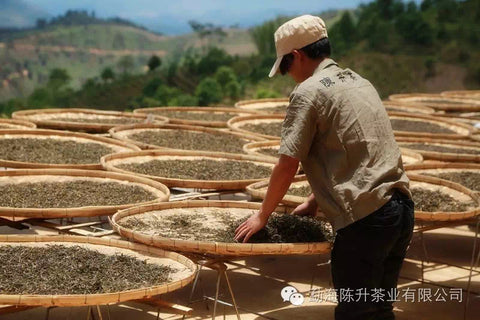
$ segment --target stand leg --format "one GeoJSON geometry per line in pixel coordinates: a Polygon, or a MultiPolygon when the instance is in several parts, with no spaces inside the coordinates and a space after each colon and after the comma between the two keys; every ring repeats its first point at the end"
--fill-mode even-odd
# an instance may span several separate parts
{"type": "MultiPolygon", "coordinates": [[[[477,263],[478,263],[478,258],[476,262],[475,260],[475,256],[479,232],[480,222],[480,215],[477,219],[477,221],[474,240],[472,252],[472,256],[470,268],[469,273],[468,284],[467,282],[466,296],[464,308],[464,315],[463,319],[466,320],[468,311],[468,308],[470,300],[470,293],[472,276],[473,270],[477,263]]],[[[480,258],[480,254],[479,252],[479,256],[480,258]]]]}
{"type": "Polygon", "coordinates": [[[212,317],[212,320],[215,320],[216,312],[217,303],[218,299],[220,286],[221,274],[219,271],[217,277],[216,289],[214,305],[212,317]]]}
{"type": "Polygon", "coordinates": [[[110,307],[107,303],[106,307],[107,305],[107,314],[108,320],[111,320],[110,311],[110,307]]]}
{"type": "Polygon", "coordinates": [[[103,318],[100,307],[98,304],[96,307],[97,313],[99,317],[99,320],[103,320],[103,318]]]}
{"type": "Polygon", "coordinates": [[[428,254],[425,242],[424,236],[424,232],[422,231],[420,231],[421,244],[422,246],[423,256],[421,262],[421,282],[424,282],[425,263],[426,260],[428,263],[428,254]]]}
{"type": "MultiPolygon", "coordinates": [[[[197,285],[199,278],[200,273],[202,269],[202,265],[199,265],[199,267],[193,283],[189,298],[187,306],[190,306],[193,299],[193,295],[197,285]]],[[[186,314],[184,314],[182,318],[182,320],[183,320],[186,318],[186,314]]]]}
{"type": "Polygon", "coordinates": [[[230,293],[232,300],[233,305],[236,313],[237,317],[238,320],[241,320],[237,306],[233,292],[228,276],[226,272],[227,271],[223,271],[226,281],[228,289],[230,293]]]}
{"type": "Polygon", "coordinates": [[[48,320],[50,315],[50,309],[51,311],[52,307],[47,307],[46,312],[45,320],[48,320]]]}

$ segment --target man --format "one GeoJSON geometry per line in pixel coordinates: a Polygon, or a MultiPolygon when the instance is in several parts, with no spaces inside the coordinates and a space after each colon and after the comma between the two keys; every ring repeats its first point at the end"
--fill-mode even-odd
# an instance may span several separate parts
{"type": "Polygon", "coordinates": [[[279,160],[272,172],[267,193],[260,210],[237,228],[235,237],[237,241],[247,242],[250,237],[265,226],[269,217],[285,194],[301,162],[313,192],[306,202],[295,209],[293,213],[303,215],[315,215],[318,209],[324,213],[336,233],[331,256],[331,266],[333,283],[337,293],[338,304],[335,310],[335,319],[394,319],[392,302],[398,298],[395,294],[400,269],[412,236],[413,224],[413,203],[410,199],[409,181],[403,169],[400,151],[395,141],[387,113],[376,91],[371,83],[349,69],[342,69],[330,57],[330,47],[325,23],[318,17],[306,15],[291,20],[279,27],[275,33],[277,59],[269,75],[274,76],[279,70],[283,74],[289,74],[298,84],[292,92],[282,130],[279,160]]]}

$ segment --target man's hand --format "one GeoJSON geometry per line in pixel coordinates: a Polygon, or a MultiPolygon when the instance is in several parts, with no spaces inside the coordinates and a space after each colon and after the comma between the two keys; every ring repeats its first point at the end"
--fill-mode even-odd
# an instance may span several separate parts
{"type": "Polygon", "coordinates": [[[262,203],[260,210],[239,226],[236,230],[234,239],[239,242],[243,237],[243,243],[247,242],[252,235],[260,230],[266,225],[271,214],[276,208],[288,189],[293,178],[298,169],[299,161],[298,159],[281,154],[279,159],[272,172],[264,201],[262,203]]]}
{"type": "Polygon", "coordinates": [[[243,237],[243,243],[245,243],[249,240],[251,236],[260,230],[266,225],[268,221],[268,216],[267,219],[261,217],[259,211],[251,216],[236,229],[234,239],[239,242],[243,237]]]}
{"type": "Polygon", "coordinates": [[[292,212],[292,214],[296,215],[305,216],[315,216],[317,212],[318,206],[316,202],[313,194],[311,194],[305,202],[297,206],[292,212]]]}

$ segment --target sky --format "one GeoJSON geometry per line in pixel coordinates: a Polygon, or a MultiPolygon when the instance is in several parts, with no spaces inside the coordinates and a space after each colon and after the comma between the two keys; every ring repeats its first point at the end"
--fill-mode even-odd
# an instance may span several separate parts
{"type": "Polygon", "coordinates": [[[128,19],[154,30],[169,33],[181,33],[190,31],[188,20],[196,20],[203,23],[208,22],[224,26],[238,25],[242,27],[249,27],[270,19],[282,14],[287,15],[298,15],[308,13],[318,13],[331,9],[337,9],[356,8],[359,4],[369,2],[369,0],[229,0],[143,0],[25,0],[23,1],[42,10],[53,16],[62,14],[69,9],[84,9],[90,11],[94,10],[98,17],[108,17],[117,16],[128,19]]]}

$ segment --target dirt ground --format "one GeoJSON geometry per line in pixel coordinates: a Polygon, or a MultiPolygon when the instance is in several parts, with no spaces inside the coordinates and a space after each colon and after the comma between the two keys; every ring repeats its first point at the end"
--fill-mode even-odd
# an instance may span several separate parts
{"type": "MultiPolygon", "coordinates": [[[[241,319],[300,319],[333,319],[335,303],[322,301],[332,294],[331,290],[329,255],[314,256],[266,256],[241,258],[228,262],[228,274],[239,309],[241,319]],[[280,290],[287,286],[293,286],[306,297],[302,305],[296,306],[288,301],[283,301],[280,290]]],[[[467,226],[437,229],[423,234],[429,260],[424,267],[424,283],[419,282],[422,274],[421,262],[424,255],[420,235],[415,235],[402,270],[398,291],[400,295],[395,310],[398,319],[463,319],[467,295],[465,291],[468,279],[475,233],[467,226]],[[430,291],[433,302],[425,302],[419,295],[430,291]]],[[[215,295],[216,271],[205,269],[200,272],[199,282],[191,305],[192,311],[186,319],[211,319],[213,304],[211,300],[215,295]]],[[[115,305],[100,307],[103,319],[131,319],[157,319],[157,308],[142,303],[128,302],[115,305]]],[[[480,270],[477,265],[473,273],[467,320],[477,319],[480,311],[480,270]]],[[[49,319],[87,319],[88,307],[63,307],[49,309],[49,319]]],[[[0,319],[10,320],[45,319],[47,312],[47,308],[36,308],[0,316],[0,319]]],[[[163,300],[181,305],[187,306],[192,283],[183,289],[161,296],[163,300]]],[[[20,231],[3,226],[0,233],[49,234],[55,232],[39,227],[20,231]]],[[[233,307],[219,304],[217,308],[217,319],[237,319],[233,307]]],[[[159,319],[182,319],[182,314],[162,306],[159,319]]],[[[223,279],[220,288],[220,300],[230,304],[231,299],[223,279]]],[[[101,319],[96,312],[95,319],[101,319]]],[[[480,243],[477,242],[477,254],[480,243]]]]}

